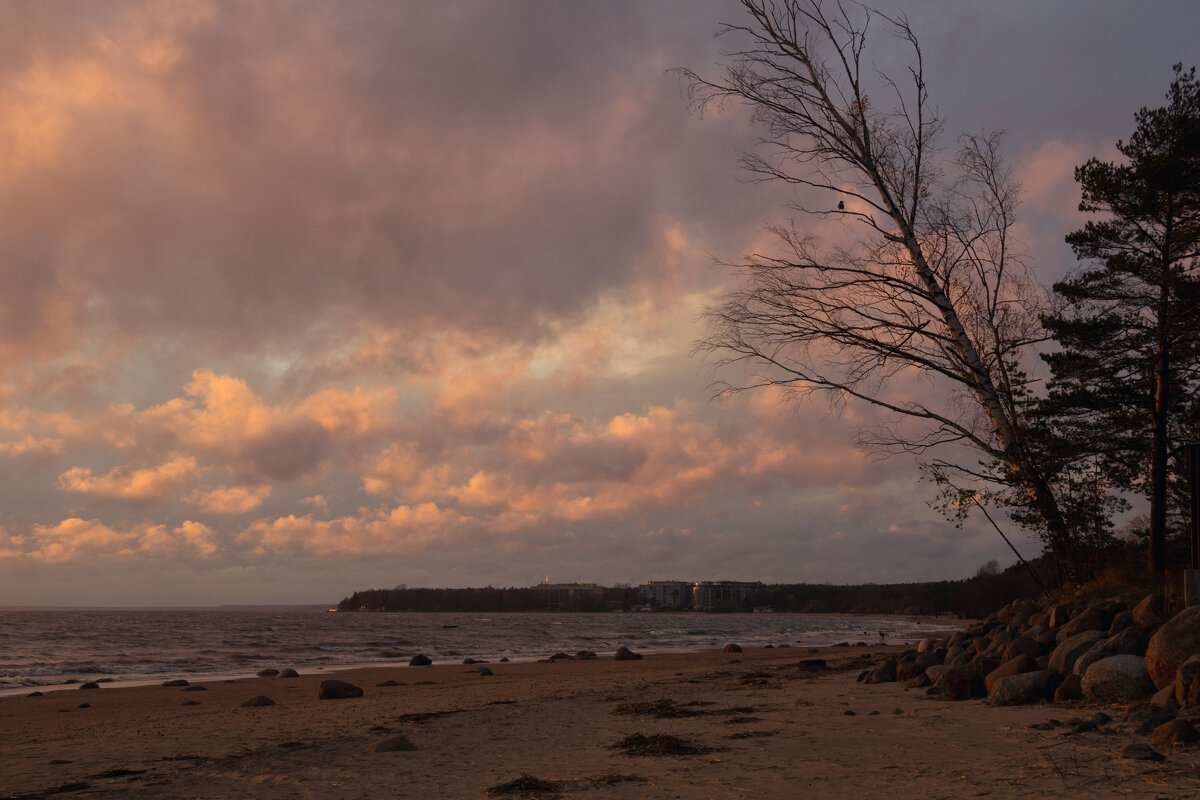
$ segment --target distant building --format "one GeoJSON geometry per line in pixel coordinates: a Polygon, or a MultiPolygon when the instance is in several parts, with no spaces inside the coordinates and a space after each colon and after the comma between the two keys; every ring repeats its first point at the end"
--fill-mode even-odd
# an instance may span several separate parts
{"type": "Polygon", "coordinates": [[[692,609],[706,611],[739,608],[750,604],[755,596],[765,591],[765,585],[761,582],[711,581],[703,581],[692,584],[692,609]]]}
{"type": "Polygon", "coordinates": [[[688,582],[669,580],[653,580],[638,586],[639,603],[659,608],[674,609],[683,609],[691,607],[692,597],[692,583],[688,582]]]}
{"type": "Polygon", "coordinates": [[[639,602],[657,608],[679,610],[691,609],[705,611],[721,610],[741,608],[751,604],[754,597],[765,590],[765,585],[761,582],[715,581],[686,582],[670,580],[653,580],[638,586],[639,602]]]}

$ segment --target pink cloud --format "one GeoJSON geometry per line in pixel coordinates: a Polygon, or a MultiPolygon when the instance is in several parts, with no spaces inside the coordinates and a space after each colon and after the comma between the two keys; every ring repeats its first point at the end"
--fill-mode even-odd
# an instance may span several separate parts
{"type": "Polygon", "coordinates": [[[259,486],[207,487],[199,487],[187,496],[186,501],[210,513],[223,514],[242,514],[257,508],[270,496],[273,488],[269,485],[257,485],[259,486]]]}
{"type": "Polygon", "coordinates": [[[67,491],[95,496],[100,498],[122,500],[143,503],[157,503],[166,500],[177,486],[194,473],[197,461],[192,457],[180,455],[165,463],[151,467],[120,466],[114,468],[104,475],[95,476],[90,468],[73,467],[59,477],[59,487],[67,491]]]}

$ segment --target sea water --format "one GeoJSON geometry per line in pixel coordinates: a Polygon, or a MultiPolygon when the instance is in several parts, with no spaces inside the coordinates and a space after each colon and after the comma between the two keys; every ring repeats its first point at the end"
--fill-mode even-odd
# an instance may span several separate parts
{"type": "Polygon", "coordinates": [[[148,682],[177,678],[200,680],[253,674],[262,668],[292,668],[305,673],[376,664],[406,665],[413,654],[426,654],[436,663],[460,663],[467,658],[479,660],[537,660],[559,652],[593,651],[604,657],[624,646],[641,653],[694,651],[719,648],[732,641],[744,646],[815,647],[843,643],[906,644],[954,627],[951,620],[929,621],[887,617],[788,614],[628,613],[332,613],[321,609],[307,607],[276,609],[38,609],[0,610],[0,695],[90,681],[148,682]]]}

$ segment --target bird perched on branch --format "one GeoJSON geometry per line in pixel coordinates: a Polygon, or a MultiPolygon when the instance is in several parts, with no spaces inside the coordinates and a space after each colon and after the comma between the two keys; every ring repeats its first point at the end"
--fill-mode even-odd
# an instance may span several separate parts
{"type": "Polygon", "coordinates": [[[839,201],[837,207],[838,211],[844,211],[845,209],[845,205],[844,201],[839,201]]]}

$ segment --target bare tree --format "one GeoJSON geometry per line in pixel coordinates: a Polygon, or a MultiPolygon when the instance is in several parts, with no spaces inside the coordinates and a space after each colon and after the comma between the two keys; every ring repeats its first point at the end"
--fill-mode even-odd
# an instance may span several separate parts
{"type": "Polygon", "coordinates": [[[967,467],[961,459],[936,458],[929,464],[938,476],[952,474],[1017,488],[1044,524],[1044,536],[1068,577],[1074,575],[1074,546],[1053,492],[1029,442],[1020,406],[1029,382],[1020,367],[1030,345],[1044,337],[1038,319],[1048,294],[1032,276],[1011,236],[1018,190],[1002,160],[997,135],[962,136],[950,158],[935,158],[941,126],[929,103],[918,39],[903,17],[889,17],[864,7],[810,0],[742,0],[753,22],[721,30],[743,43],[717,80],[683,69],[697,111],[729,101],[748,102],[764,138],[742,160],[753,180],[784,182],[796,188],[795,211],[825,220],[841,220],[858,234],[852,247],[823,247],[794,221],[772,228],[781,246],[781,255],[752,255],[739,264],[745,283],[709,312],[713,332],[697,345],[726,363],[750,364],[758,373],[745,383],[722,385],[727,393],[773,385],[800,393],[829,392],[838,400],[857,398],[892,413],[894,423],[862,432],[862,442],[881,451],[923,454],[950,445],[969,445],[985,466],[967,467]],[[868,28],[881,22],[912,57],[901,79],[871,67],[867,61],[868,28]]]}

